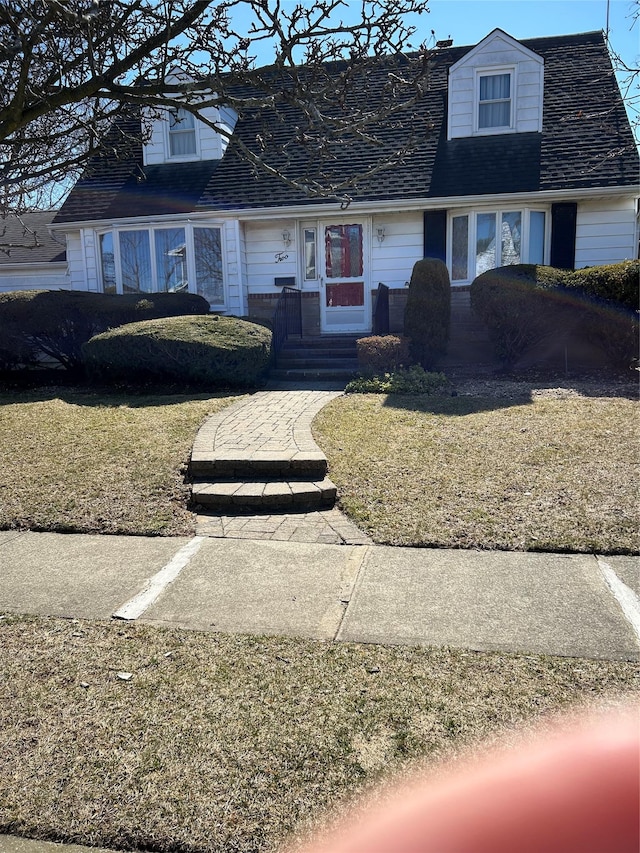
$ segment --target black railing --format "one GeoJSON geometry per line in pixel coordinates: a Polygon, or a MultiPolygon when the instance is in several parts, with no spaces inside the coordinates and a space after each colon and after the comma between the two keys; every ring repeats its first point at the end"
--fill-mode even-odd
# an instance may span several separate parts
{"type": "Polygon", "coordinates": [[[373,310],[373,316],[372,329],[374,335],[385,335],[389,333],[389,287],[382,283],[379,283],[375,302],[373,310]]]}
{"type": "Polygon", "coordinates": [[[295,288],[283,287],[277,303],[273,318],[273,348],[275,355],[279,353],[288,337],[292,335],[302,336],[302,314],[301,291],[295,288]]]}

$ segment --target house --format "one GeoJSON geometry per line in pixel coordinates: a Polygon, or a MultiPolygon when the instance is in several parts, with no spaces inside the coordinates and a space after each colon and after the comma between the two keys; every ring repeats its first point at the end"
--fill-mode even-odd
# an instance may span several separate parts
{"type": "Polygon", "coordinates": [[[16,290],[35,289],[70,289],[71,282],[67,267],[64,235],[54,236],[49,232],[49,227],[55,215],[55,211],[24,214],[0,219],[0,293],[16,290]]]}
{"type": "MultiPolygon", "coordinates": [[[[400,328],[406,288],[415,261],[423,257],[439,257],[447,263],[454,289],[466,289],[477,274],[496,266],[521,262],[542,263],[571,268],[612,263],[637,256],[638,155],[602,32],[518,40],[497,28],[474,47],[444,47],[431,60],[428,89],[405,123],[388,132],[398,137],[411,130],[417,140],[415,148],[394,168],[378,172],[354,189],[348,208],[333,199],[312,198],[271,176],[259,174],[237,152],[234,139],[254,146],[258,127],[252,115],[211,114],[233,133],[230,143],[187,113],[156,118],[150,135],[129,159],[97,162],[75,186],[53,222],[53,233],[66,237],[70,279],[74,289],[115,292],[188,289],[205,295],[214,311],[259,318],[271,317],[284,284],[300,291],[305,333],[365,333],[372,328],[372,304],[379,281],[390,287],[391,327],[400,328]]],[[[353,143],[338,165],[345,173],[376,155],[353,143]]],[[[286,141],[294,131],[286,116],[274,130],[286,141]]],[[[376,91],[375,74],[388,74],[384,59],[369,80],[371,93],[376,91]]]]}

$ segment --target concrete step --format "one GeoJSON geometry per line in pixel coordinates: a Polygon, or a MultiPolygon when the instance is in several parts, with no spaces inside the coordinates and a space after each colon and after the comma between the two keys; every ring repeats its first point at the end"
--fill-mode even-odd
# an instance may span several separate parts
{"type": "Polygon", "coordinates": [[[215,481],[194,483],[192,491],[193,502],[203,506],[218,509],[268,509],[274,511],[306,508],[329,508],[334,505],[337,491],[335,485],[326,477],[321,480],[310,481],[260,480],[256,479],[242,482],[215,481]]]}
{"type": "Polygon", "coordinates": [[[280,480],[293,479],[322,480],[327,473],[327,459],[321,451],[303,451],[294,450],[281,452],[261,451],[235,451],[200,454],[193,452],[190,463],[190,475],[195,478],[209,477],[217,480],[234,479],[242,481],[255,478],[280,480]]]}
{"type": "Polygon", "coordinates": [[[269,378],[273,380],[288,380],[293,382],[311,380],[338,380],[347,382],[354,377],[357,371],[356,369],[350,370],[327,368],[277,368],[270,371],[269,378]]]}
{"type": "Polygon", "coordinates": [[[321,354],[316,356],[300,356],[297,354],[289,353],[285,355],[279,354],[277,361],[277,365],[279,369],[319,369],[330,368],[335,370],[352,371],[357,371],[358,367],[357,359],[353,358],[336,358],[321,354]]]}

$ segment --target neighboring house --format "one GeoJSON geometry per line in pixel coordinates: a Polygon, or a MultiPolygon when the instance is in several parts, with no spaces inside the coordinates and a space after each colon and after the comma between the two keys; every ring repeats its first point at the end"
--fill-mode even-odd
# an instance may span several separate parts
{"type": "Polygon", "coordinates": [[[8,291],[30,289],[70,289],[71,283],[67,267],[64,235],[52,236],[49,227],[55,215],[55,211],[30,213],[0,219],[0,293],[8,291]]]}
{"type": "MultiPolygon", "coordinates": [[[[429,88],[407,125],[419,135],[417,146],[401,165],[378,173],[356,189],[346,211],[335,200],[311,199],[274,178],[259,174],[207,126],[186,116],[156,120],[150,139],[130,160],[101,161],[76,185],[54,221],[54,233],[66,236],[72,288],[116,292],[190,289],[207,297],[213,310],[244,316],[271,317],[283,283],[301,289],[306,332],[366,332],[372,328],[372,295],[382,281],[401,305],[414,262],[425,256],[442,258],[447,264],[454,288],[464,288],[482,271],[505,264],[532,262],[572,268],[608,264],[637,256],[638,155],[601,32],[518,41],[496,29],[476,46],[442,48],[433,56],[429,88]]],[[[238,138],[253,146],[259,126],[249,115],[237,120],[231,115],[219,116],[238,138]]],[[[341,169],[364,168],[378,152],[345,145],[341,169]]],[[[371,92],[388,71],[385,61],[371,74],[371,92]]],[[[286,121],[274,126],[284,142],[294,133],[286,121]]],[[[404,126],[387,142],[394,148],[404,126]]]]}

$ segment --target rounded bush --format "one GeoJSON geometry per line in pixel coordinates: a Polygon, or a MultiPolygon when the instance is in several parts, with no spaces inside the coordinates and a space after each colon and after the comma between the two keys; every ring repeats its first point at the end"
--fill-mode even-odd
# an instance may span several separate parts
{"type": "Polygon", "coordinates": [[[94,381],[107,382],[117,381],[136,382],[156,381],[205,386],[250,386],[256,383],[268,365],[271,345],[271,332],[264,327],[232,317],[210,315],[165,318],[132,323],[97,335],[82,346],[88,376],[94,381]]]}
{"type": "Polygon", "coordinates": [[[108,294],[79,291],[56,291],[28,290],[0,294],[0,328],[11,330],[14,346],[54,359],[67,369],[82,367],[82,344],[98,333],[124,324],[147,319],[180,315],[205,314],[209,312],[209,304],[203,297],[188,293],[108,294]]]}
{"type": "Polygon", "coordinates": [[[404,318],[404,333],[410,340],[410,349],[413,360],[428,369],[435,364],[439,356],[446,353],[449,338],[451,293],[449,274],[446,266],[441,260],[428,258],[419,261],[414,265],[409,286],[404,318]]]}
{"type": "Polygon", "coordinates": [[[358,339],[356,343],[359,369],[364,373],[370,375],[377,375],[392,372],[410,363],[409,341],[405,336],[391,335],[379,336],[375,335],[358,339]]]}

